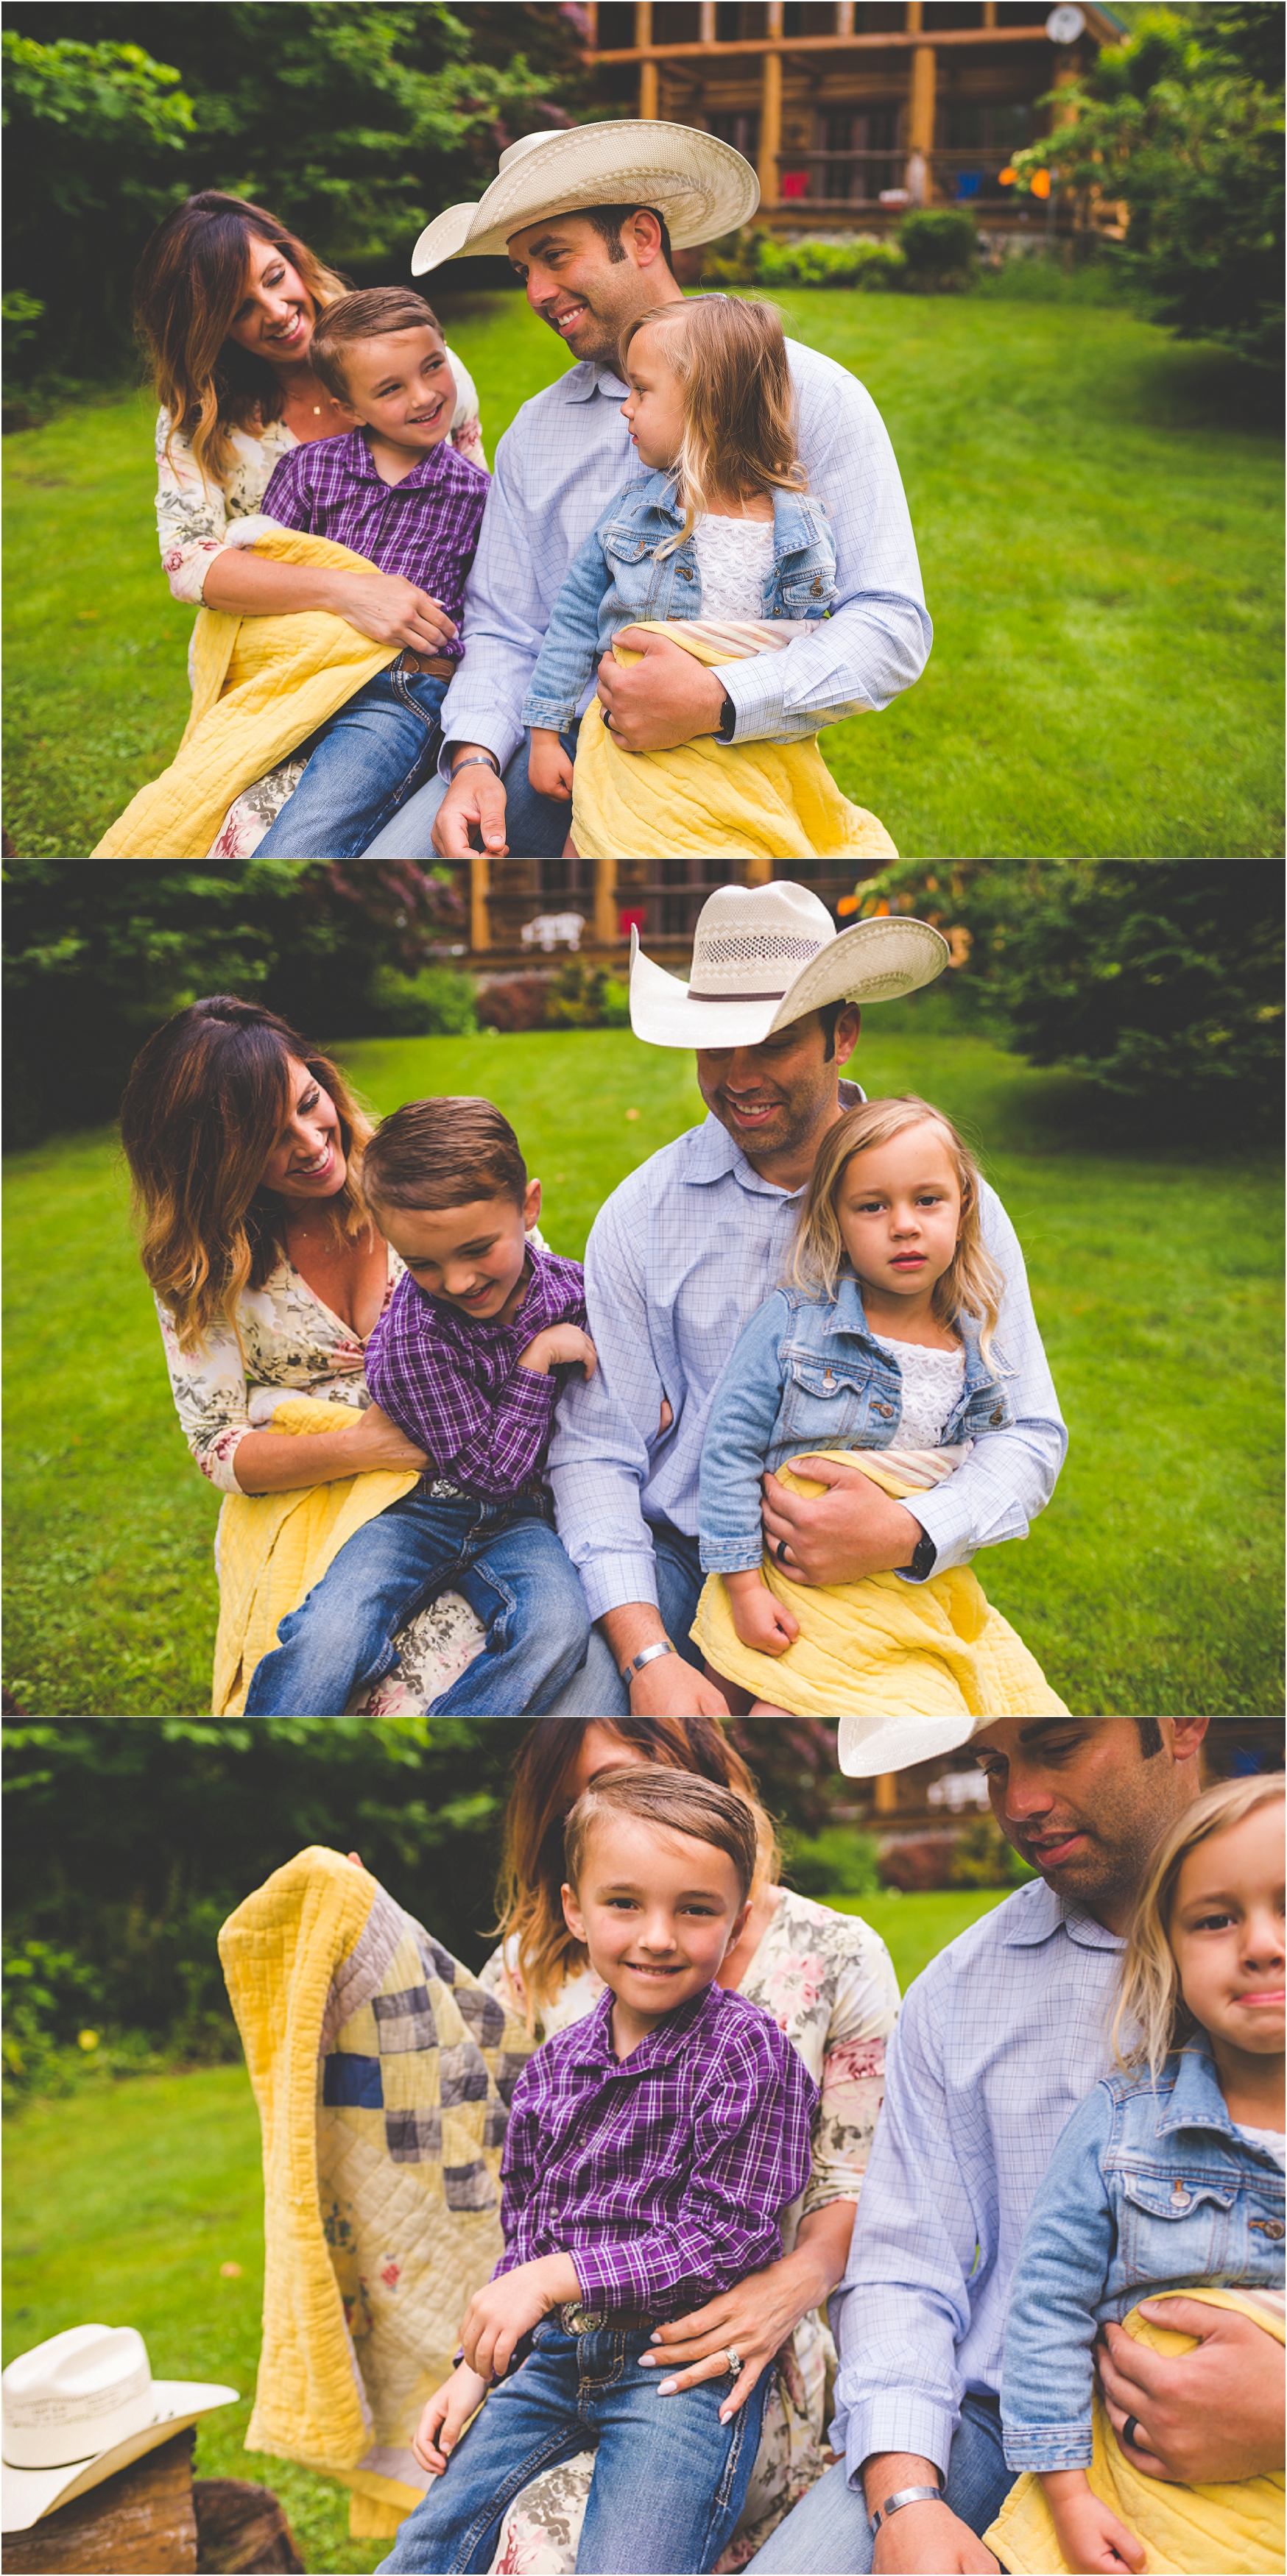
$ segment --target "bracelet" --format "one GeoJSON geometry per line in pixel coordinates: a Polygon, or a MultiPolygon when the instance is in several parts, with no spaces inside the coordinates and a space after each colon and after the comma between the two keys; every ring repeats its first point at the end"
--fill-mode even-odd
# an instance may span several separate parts
{"type": "Polygon", "coordinates": [[[499,780],[501,773],[500,765],[495,755],[487,751],[466,756],[453,767],[451,774],[453,778],[466,768],[473,765],[486,765],[499,780]]]}
{"type": "Polygon", "coordinates": [[[874,2540],[882,2525],[893,2513],[916,2501],[928,2500],[943,2501],[944,2492],[942,2485],[933,2486],[920,2485],[898,2491],[885,2499],[881,2507],[871,2516],[869,2527],[874,2540]]]}
{"type": "Polygon", "coordinates": [[[620,1676],[627,1693],[631,1687],[633,1677],[649,1663],[661,1656],[678,1653],[677,1649],[668,1638],[655,1642],[642,1650],[621,1669],[620,1676]]]}

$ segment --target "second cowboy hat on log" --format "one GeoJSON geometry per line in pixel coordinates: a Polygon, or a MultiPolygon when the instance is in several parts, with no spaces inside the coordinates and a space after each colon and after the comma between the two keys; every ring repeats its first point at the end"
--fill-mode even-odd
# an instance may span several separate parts
{"type": "Polygon", "coordinates": [[[505,256],[509,238],[539,221],[600,204],[653,207],[664,219],[676,250],[708,242],[742,226],[757,209],[760,188],[754,170],[741,154],[715,136],[658,120],[619,120],[529,134],[500,155],[498,175],[478,202],[450,206],[422,231],[411,256],[412,274],[421,275],[458,256],[505,256]]]}
{"type": "Polygon", "coordinates": [[[645,1043],[699,1049],[760,1045],[773,1033],[834,1002],[871,1003],[900,997],[931,983],[949,962],[949,944],[932,924],[898,915],[865,920],[838,934],[823,902],[806,886],[785,879],[762,885],[720,887],[710,896],[697,919],[690,979],[686,984],[645,957],[632,930],[630,1011],[633,1033],[645,1043]]]}
{"type": "Polygon", "coordinates": [[[65,2330],[12,2361],[0,2376],[0,2413],[3,2472],[0,2478],[0,2526],[6,2534],[28,2530],[52,2511],[105,2481],[214,2409],[236,2400],[238,2392],[227,2385],[153,2380],[145,2342],[136,2329],[89,2323],[65,2330]]]}

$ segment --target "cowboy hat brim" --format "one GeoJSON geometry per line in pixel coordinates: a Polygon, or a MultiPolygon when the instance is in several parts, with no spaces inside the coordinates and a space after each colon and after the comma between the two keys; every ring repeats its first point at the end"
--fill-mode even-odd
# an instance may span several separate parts
{"type": "Polygon", "coordinates": [[[744,157],[717,137],[659,120],[609,121],[526,137],[502,156],[500,172],[477,203],[451,206],[425,227],[412,252],[411,273],[421,275],[459,256],[505,256],[509,238],[536,222],[601,204],[653,206],[664,216],[675,248],[693,247],[739,228],[755,211],[760,198],[757,176],[744,157]]]}
{"type": "Polygon", "coordinates": [[[780,1029],[834,1002],[873,1003],[899,997],[931,983],[948,963],[951,950],[940,932],[925,922],[890,915],[859,923],[824,944],[784,991],[741,999],[705,998],[645,957],[639,947],[637,931],[632,934],[630,1005],[632,1030],[642,1042],[668,1047],[715,1048],[759,1045],[780,1029]]]}
{"type": "Polygon", "coordinates": [[[46,2470],[26,2470],[0,2463],[0,2529],[7,2534],[28,2529],[58,2507],[87,2492],[122,2469],[129,2466],[213,2409],[237,2400],[239,2391],[220,2384],[155,2381],[151,2385],[158,2412],[152,2422],[94,2457],[46,2470]]]}
{"type": "Polygon", "coordinates": [[[842,1717],[839,1724],[838,1753],[840,1771],[847,1777],[866,1778],[901,1770],[963,1748],[990,1721],[965,1717],[952,1718],[842,1717]]]}

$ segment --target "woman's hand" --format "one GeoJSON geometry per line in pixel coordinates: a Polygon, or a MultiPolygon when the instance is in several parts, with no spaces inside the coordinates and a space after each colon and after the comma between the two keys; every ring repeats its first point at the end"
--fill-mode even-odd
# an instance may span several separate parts
{"type": "Polygon", "coordinates": [[[357,1473],[377,1469],[412,1469],[420,1473],[431,1463],[427,1454],[413,1443],[390,1419],[377,1404],[372,1403],[359,1416],[353,1430],[346,1435],[348,1452],[352,1460],[352,1472],[357,1473]]]}
{"type": "Polygon", "coordinates": [[[668,2397],[707,2380],[728,2376],[728,2349],[733,2348],[745,2366],[731,2383],[719,2420],[726,2423],[739,2410],[814,2298],[802,2292],[801,2276],[789,2257],[746,2279],[699,2310],[658,2328],[651,2349],[640,2356],[641,2365],[673,2373],[662,2379],[657,2394],[668,2397]]]}
{"type": "Polygon", "coordinates": [[[330,576],[328,605],[349,624],[378,644],[396,644],[430,656],[439,656],[445,644],[454,640],[458,629],[439,603],[410,581],[397,575],[340,573],[330,576]]]}

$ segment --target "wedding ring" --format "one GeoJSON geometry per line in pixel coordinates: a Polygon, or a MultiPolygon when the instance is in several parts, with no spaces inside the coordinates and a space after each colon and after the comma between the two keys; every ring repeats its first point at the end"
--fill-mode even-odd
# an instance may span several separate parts
{"type": "Polygon", "coordinates": [[[788,1549],[788,1542],[785,1538],[779,1540],[775,1546],[774,1552],[778,1562],[784,1565],[787,1561],[788,1549]]]}
{"type": "Polygon", "coordinates": [[[1127,2416],[1122,2430],[1121,2441],[1134,2448],[1141,2430],[1139,2420],[1133,2413],[1127,2416]]]}
{"type": "Polygon", "coordinates": [[[728,2374],[735,2379],[740,2373],[744,2366],[743,2360],[734,2347],[727,2347],[724,2356],[728,2366],[728,2374]]]}

